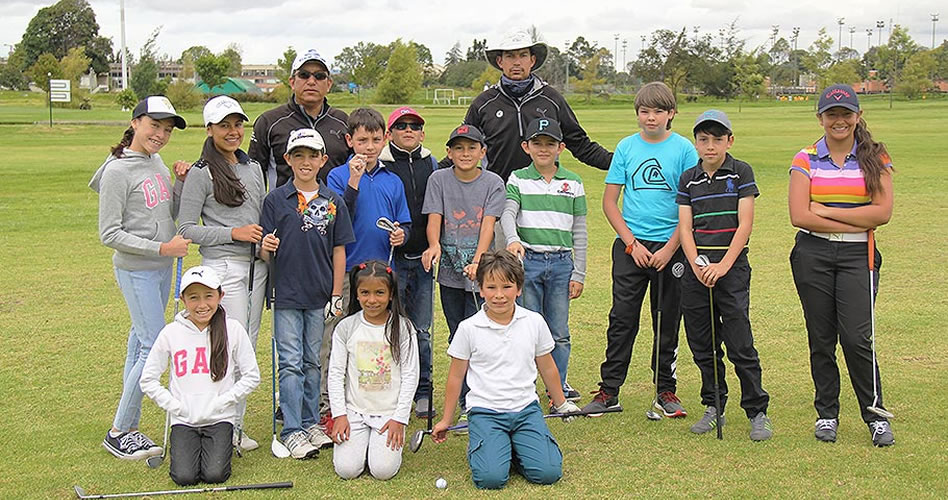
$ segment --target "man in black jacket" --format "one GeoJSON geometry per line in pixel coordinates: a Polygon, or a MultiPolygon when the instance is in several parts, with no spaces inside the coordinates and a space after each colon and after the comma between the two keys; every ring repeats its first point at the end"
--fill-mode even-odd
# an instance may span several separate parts
{"type": "Polygon", "coordinates": [[[330,106],[326,97],[332,87],[333,82],[326,62],[315,49],[309,49],[294,59],[289,83],[293,93],[287,103],[265,112],[258,117],[254,123],[248,155],[262,166],[270,189],[280,186],[293,176],[283,157],[290,132],[297,129],[310,128],[317,130],[323,138],[329,159],[318,175],[319,182],[324,183],[328,174],[334,167],[345,163],[351,153],[345,139],[348,117],[346,113],[330,106]]]}

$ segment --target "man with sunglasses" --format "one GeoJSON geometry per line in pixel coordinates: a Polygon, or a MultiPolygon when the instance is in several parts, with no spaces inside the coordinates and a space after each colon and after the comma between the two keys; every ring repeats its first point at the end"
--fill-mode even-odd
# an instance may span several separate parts
{"type": "Polygon", "coordinates": [[[345,112],[330,106],[326,97],[333,84],[326,60],[314,49],[309,49],[295,58],[289,80],[292,93],[287,103],[262,113],[255,121],[248,155],[262,166],[270,189],[280,186],[292,177],[292,170],[283,159],[290,131],[298,129],[309,128],[317,130],[324,140],[328,161],[318,174],[319,182],[324,183],[328,174],[334,167],[345,163],[351,152],[345,140],[348,116],[345,112]]]}
{"type": "Polygon", "coordinates": [[[398,274],[399,299],[408,317],[416,328],[419,351],[420,376],[414,399],[417,418],[429,418],[429,400],[432,388],[431,373],[431,344],[430,331],[433,318],[432,303],[433,285],[431,272],[426,272],[421,264],[421,255],[428,247],[426,231],[428,216],[422,213],[428,178],[438,165],[437,158],[421,144],[425,137],[424,120],[418,112],[406,106],[395,110],[388,116],[386,137],[388,142],[379,155],[379,160],[400,177],[404,188],[413,228],[406,242],[395,250],[395,268],[398,274]]]}

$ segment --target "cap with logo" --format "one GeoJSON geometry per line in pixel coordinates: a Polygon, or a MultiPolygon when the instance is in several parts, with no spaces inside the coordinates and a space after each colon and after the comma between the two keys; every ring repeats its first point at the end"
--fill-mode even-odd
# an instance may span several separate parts
{"type": "Polygon", "coordinates": [[[462,124],[464,125],[459,126],[452,131],[446,145],[450,147],[455,140],[461,138],[465,138],[481,144],[481,145],[485,145],[485,139],[483,134],[479,129],[472,125],[462,124]]]}
{"type": "Polygon", "coordinates": [[[562,142],[562,132],[558,121],[548,118],[538,118],[531,121],[527,127],[524,140],[528,141],[540,135],[545,135],[550,137],[558,142],[562,142]]]}
{"type": "Polygon", "coordinates": [[[221,281],[218,275],[212,268],[205,266],[194,266],[183,273],[181,281],[180,291],[183,293],[186,288],[191,285],[197,283],[212,289],[217,289],[221,287],[221,281]]]}
{"type": "Polygon", "coordinates": [[[220,123],[223,119],[232,114],[237,114],[245,121],[249,121],[249,117],[245,114],[240,105],[235,99],[225,95],[221,95],[208,100],[203,109],[203,117],[205,125],[215,124],[220,123]]]}
{"type": "Polygon", "coordinates": [[[389,115],[386,128],[391,129],[393,124],[403,117],[414,117],[422,124],[426,123],[419,113],[412,108],[407,106],[403,106],[395,110],[389,115]]]}
{"type": "Polygon", "coordinates": [[[699,115],[696,120],[693,129],[693,131],[697,129],[699,125],[708,122],[712,122],[720,124],[730,131],[734,131],[733,130],[730,120],[724,112],[719,110],[712,109],[704,112],[699,115]]]}
{"type": "Polygon", "coordinates": [[[818,115],[833,107],[841,107],[857,113],[860,109],[857,94],[851,86],[843,84],[835,84],[825,89],[821,94],[818,104],[818,115]]]}
{"type": "Polygon", "coordinates": [[[292,67],[291,73],[295,74],[303,65],[310,61],[316,61],[322,64],[328,72],[329,66],[325,59],[314,49],[309,49],[304,52],[295,58],[292,67]]]}
{"type": "Polygon", "coordinates": [[[166,96],[160,95],[155,95],[147,97],[139,102],[133,110],[132,118],[134,119],[146,115],[155,120],[160,120],[170,118],[174,118],[175,127],[181,129],[185,129],[187,125],[183,117],[177,114],[171,102],[166,96]]]}
{"type": "Polygon", "coordinates": [[[525,31],[518,31],[507,35],[497,44],[492,46],[485,51],[486,57],[490,65],[499,70],[501,69],[496,62],[498,56],[502,55],[504,51],[510,51],[525,48],[530,48],[532,53],[537,59],[531,70],[534,71],[541,67],[547,58],[548,50],[547,45],[541,41],[533,41],[529,34],[525,31]]]}
{"type": "Polygon", "coordinates": [[[314,150],[321,151],[325,151],[325,144],[323,139],[319,133],[313,129],[306,128],[302,129],[297,129],[290,132],[286,149],[287,154],[291,153],[295,148],[302,147],[306,147],[314,150]]]}

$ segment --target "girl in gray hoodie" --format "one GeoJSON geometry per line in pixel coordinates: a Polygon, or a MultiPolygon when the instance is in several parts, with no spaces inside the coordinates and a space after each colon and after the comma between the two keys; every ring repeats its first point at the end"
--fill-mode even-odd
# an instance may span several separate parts
{"type": "MultiPolygon", "coordinates": [[[[189,241],[176,233],[174,219],[176,206],[168,168],[157,153],[168,141],[174,128],[185,129],[186,123],[175,111],[169,100],[163,96],[150,96],[139,103],[133,111],[131,125],[89,183],[90,188],[99,193],[98,235],[103,244],[114,249],[113,262],[115,276],[127,304],[132,322],[124,368],[122,393],[112,426],[103,441],[105,449],[120,459],[134,460],[162,454],[162,449],[138,430],[143,396],[139,383],[141,373],[150,350],[159,332],[165,325],[164,314],[172,279],[172,259],[186,255],[189,241]]],[[[186,166],[175,164],[176,172],[182,176],[186,171],[186,166]]]]}

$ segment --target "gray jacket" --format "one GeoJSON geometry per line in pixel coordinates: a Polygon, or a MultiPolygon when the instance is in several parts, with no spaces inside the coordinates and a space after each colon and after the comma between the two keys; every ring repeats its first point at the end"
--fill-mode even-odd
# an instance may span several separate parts
{"type": "Polygon", "coordinates": [[[168,169],[157,153],[151,156],[125,148],[123,158],[116,158],[111,154],[95,173],[88,186],[99,194],[98,226],[100,239],[104,245],[115,250],[112,261],[115,267],[130,271],[158,269],[171,264],[172,258],[158,255],[161,243],[170,241],[176,232],[174,221],[177,205],[168,169]]]}

